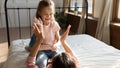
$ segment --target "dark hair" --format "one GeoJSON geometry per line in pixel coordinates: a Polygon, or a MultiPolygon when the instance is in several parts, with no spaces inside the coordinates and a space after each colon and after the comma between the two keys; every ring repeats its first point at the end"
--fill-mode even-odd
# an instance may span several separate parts
{"type": "Polygon", "coordinates": [[[76,65],[74,61],[69,54],[68,54],[64,52],[62,52],[62,53],[55,56],[52,61],[52,68],[76,68],[76,65]]]}
{"type": "Polygon", "coordinates": [[[52,6],[54,9],[54,4],[52,0],[40,0],[39,4],[38,5],[36,14],[36,18],[39,18],[40,17],[39,14],[40,11],[44,9],[43,8],[50,6],[52,6]]]}

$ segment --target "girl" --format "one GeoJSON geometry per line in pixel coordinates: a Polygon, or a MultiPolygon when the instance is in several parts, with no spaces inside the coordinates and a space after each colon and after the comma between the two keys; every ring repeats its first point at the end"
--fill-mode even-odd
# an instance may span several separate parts
{"type": "MultiPolygon", "coordinates": [[[[72,51],[68,44],[67,45],[66,39],[67,37],[71,26],[69,25],[67,29],[61,37],[61,42],[66,52],[63,52],[55,56],[50,60],[49,59],[46,67],[43,68],[80,68],[79,64],[76,57],[75,56],[72,51]]],[[[36,24],[34,26],[34,29],[33,29],[35,33],[35,34],[37,37],[37,39],[35,44],[29,55],[27,59],[27,67],[30,68],[39,68],[39,66],[35,65],[35,57],[38,51],[38,47],[42,46],[41,45],[41,43],[43,40],[42,32],[41,34],[36,24]]]]}
{"type": "MultiPolygon", "coordinates": [[[[45,67],[47,64],[47,60],[53,57],[56,53],[57,48],[58,48],[60,36],[59,38],[59,32],[60,28],[56,21],[55,22],[54,15],[55,11],[54,8],[55,10],[54,4],[52,0],[41,0],[39,3],[36,14],[36,17],[34,19],[34,24],[36,24],[38,28],[40,31],[40,32],[43,36],[42,35],[43,39],[43,40],[40,47],[39,48],[39,52],[37,53],[36,60],[36,64],[41,68],[45,67]]],[[[30,44],[30,45],[29,47],[25,47],[25,49],[30,51],[31,53],[31,49],[35,46],[32,46],[36,43],[35,42],[37,42],[37,39],[38,35],[36,38],[35,34],[33,34],[30,44]],[[34,41],[34,43],[33,42],[31,41],[34,41]]]]}

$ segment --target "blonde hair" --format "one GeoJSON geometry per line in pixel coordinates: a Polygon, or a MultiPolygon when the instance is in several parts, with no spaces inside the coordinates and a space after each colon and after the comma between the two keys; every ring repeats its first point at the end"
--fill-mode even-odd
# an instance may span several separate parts
{"type": "MultiPolygon", "coordinates": [[[[37,8],[36,16],[37,20],[40,16],[39,13],[40,12],[46,7],[47,7],[51,6],[53,10],[54,14],[55,13],[55,9],[54,2],[51,0],[40,0],[40,1],[37,8]]],[[[55,18],[53,13],[52,20],[54,22],[55,22],[55,18]]]]}

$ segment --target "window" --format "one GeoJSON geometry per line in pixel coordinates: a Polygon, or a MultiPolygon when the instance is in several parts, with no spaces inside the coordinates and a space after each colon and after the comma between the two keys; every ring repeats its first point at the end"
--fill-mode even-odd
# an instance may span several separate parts
{"type": "Polygon", "coordinates": [[[113,16],[112,17],[113,21],[118,22],[120,22],[120,0],[114,0],[113,5],[113,16]]]}
{"type": "Polygon", "coordinates": [[[118,7],[118,16],[117,16],[120,20],[120,0],[119,0],[118,4],[119,2],[118,7]]]}
{"type": "MultiPolygon", "coordinates": [[[[70,3],[70,7],[75,7],[75,2],[77,1],[77,7],[82,7],[82,2],[83,0],[71,0],[70,3]]],[[[88,12],[89,14],[93,14],[93,1],[95,0],[88,0],[88,12]]],[[[82,10],[82,8],[80,8],[77,10],[81,12],[82,10]]],[[[70,8],[70,10],[74,11],[75,9],[74,8],[70,8]]]]}

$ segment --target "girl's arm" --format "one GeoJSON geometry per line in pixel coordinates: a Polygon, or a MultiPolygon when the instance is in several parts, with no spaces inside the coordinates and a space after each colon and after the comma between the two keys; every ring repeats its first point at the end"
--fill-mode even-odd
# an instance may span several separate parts
{"type": "Polygon", "coordinates": [[[39,29],[37,25],[34,23],[33,28],[33,32],[35,33],[36,37],[36,42],[32,48],[29,55],[31,57],[35,57],[36,56],[40,46],[43,40],[42,34],[39,29]]]}
{"type": "Polygon", "coordinates": [[[36,66],[35,63],[35,58],[38,52],[40,46],[43,40],[43,38],[42,34],[39,29],[37,25],[37,24],[34,23],[33,28],[33,32],[35,33],[36,37],[36,41],[30,52],[29,56],[27,58],[27,68],[38,68],[37,64],[36,66]]]}

